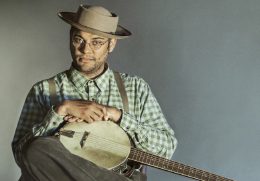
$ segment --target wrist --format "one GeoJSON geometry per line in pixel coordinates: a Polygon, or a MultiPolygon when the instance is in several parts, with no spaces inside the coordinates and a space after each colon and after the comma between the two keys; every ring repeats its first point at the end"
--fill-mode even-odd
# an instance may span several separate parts
{"type": "Polygon", "coordinates": [[[122,115],[122,111],[121,110],[114,107],[110,107],[108,111],[109,113],[107,114],[111,115],[108,117],[113,121],[117,123],[120,122],[122,115]]]}
{"type": "Polygon", "coordinates": [[[63,116],[67,115],[67,105],[65,101],[63,102],[57,106],[55,106],[54,111],[61,116],[63,116]]]}
{"type": "Polygon", "coordinates": [[[122,114],[122,110],[120,109],[116,109],[117,113],[115,115],[115,119],[114,117],[115,122],[119,123],[121,120],[122,114]]]}
{"type": "Polygon", "coordinates": [[[123,116],[123,110],[121,109],[119,109],[119,113],[120,111],[119,117],[117,121],[118,125],[120,123],[123,116]]]}

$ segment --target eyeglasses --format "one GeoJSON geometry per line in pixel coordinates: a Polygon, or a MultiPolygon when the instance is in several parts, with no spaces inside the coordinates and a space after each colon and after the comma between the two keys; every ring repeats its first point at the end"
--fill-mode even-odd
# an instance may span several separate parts
{"type": "Polygon", "coordinates": [[[87,42],[82,38],[78,36],[74,36],[72,39],[72,42],[75,47],[82,47],[87,45],[88,44],[92,50],[96,50],[100,49],[103,45],[109,41],[109,39],[105,41],[99,40],[92,40],[89,42],[87,42]]]}

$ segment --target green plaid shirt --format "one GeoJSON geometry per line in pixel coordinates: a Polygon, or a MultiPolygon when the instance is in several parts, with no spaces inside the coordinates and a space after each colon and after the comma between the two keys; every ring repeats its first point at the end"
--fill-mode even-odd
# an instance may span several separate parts
{"type": "MultiPolygon", "coordinates": [[[[120,74],[124,83],[129,103],[129,112],[124,112],[122,100],[115,81],[113,71],[108,68],[101,76],[93,80],[89,80],[78,71],[72,67],[67,71],[57,74],[54,78],[56,86],[57,98],[58,103],[67,100],[79,99],[84,100],[93,100],[100,104],[112,106],[123,110],[120,126],[129,134],[137,147],[145,151],[153,153],[167,158],[171,157],[177,145],[177,141],[174,136],[174,132],[169,126],[165,118],[157,101],[151,91],[148,85],[143,79],[136,76],[130,76],[121,72],[120,74]]],[[[19,164],[18,158],[21,151],[22,147],[29,138],[33,136],[45,136],[52,135],[58,127],[63,121],[63,117],[58,115],[54,110],[50,100],[49,85],[46,79],[35,84],[30,91],[25,101],[12,144],[13,151],[17,162],[19,164]]]]}

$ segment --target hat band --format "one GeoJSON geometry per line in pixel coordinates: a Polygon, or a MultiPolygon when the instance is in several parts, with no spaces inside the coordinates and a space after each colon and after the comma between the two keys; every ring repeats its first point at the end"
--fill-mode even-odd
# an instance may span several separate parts
{"type": "Polygon", "coordinates": [[[114,14],[111,16],[105,16],[98,13],[94,11],[91,11],[87,9],[82,6],[80,6],[77,16],[78,17],[77,19],[78,23],[84,26],[98,30],[103,32],[112,33],[110,32],[115,33],[117,28],[118,21],[119,17],[114,14]]]}

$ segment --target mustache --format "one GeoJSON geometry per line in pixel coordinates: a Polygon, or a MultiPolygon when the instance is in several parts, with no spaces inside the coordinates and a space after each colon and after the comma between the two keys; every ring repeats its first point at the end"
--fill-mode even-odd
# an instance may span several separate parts
{"type": "Polygon", "coordinates": [[[97,59],[93,56],[84,55],[80,55],[76,57],[80,58],[78,59],[84,59],[91,60],[95,60],[97,59]]]}

